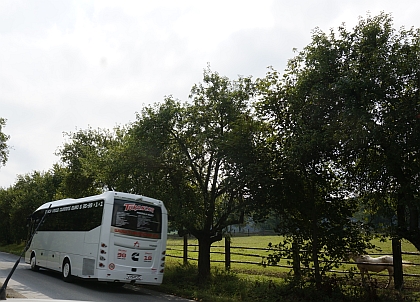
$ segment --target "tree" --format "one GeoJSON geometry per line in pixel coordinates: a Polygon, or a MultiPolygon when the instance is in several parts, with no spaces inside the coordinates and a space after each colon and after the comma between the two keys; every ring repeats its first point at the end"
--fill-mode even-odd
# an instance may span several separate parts
{"type": "Polygon", "coordinates": [[[9,148],[7,144],[7,142],[10,138],[11,137],[3,133],[3,126],[4,128],[6,124],[6,120],[5,119],[0,117],[0,166],[5,165],[7,161],[9,152],[9,148]]]}
{"type": "Polygon", "coordinates": [[[104,129],[95,129],[89,128],[85,130],[80,130],[74,133],[64,133],[69,139],[57,153],[60,157],[61,163],[65,169],[65,173],[61,189],[62,196],[77,198],[98,194],[104,190],[112,190],[118,182],[118,176],[124,173],[113,174],[118,169],[119,163],[118,161],[119,157],[114,154],[122,145],[122,140],[124,129],[116,128],[112,131],[104,129]]]}
{"type": "Polygon", "coordinates": [[[56,171],[52,170],[47,172],[41,172],[35,171],[29,174],[19,175],[13,187],[11,187],[3,192],[7,198],[5,201],[8,207],[7,211],[9,226],[8,242],[19,242],[27,238],[27,225],[26,220],[40,205],[57,199],[57,192],[62,180],[62,175],[56,171]]]}
{"type": "MultiPolygon", "coordinates": [[[[293,205],[280,210],[290,216],[292,210],[299,215],[290,221],[296,223],[300,222],[299,217],[306,218],[308,223],[317,221],[310,230],[314,239],[315,232],[321,232],[322,221],[337,221],[338,225],[345,225],[345,219],[355,212],[354,197],[363,202],[365,207],[375,211],[382,210],[386,213],[391,206],[398,217],[398,228],[391,230],[393,234],[407,239],[419,249],[419,168],[420,124],[418,120],[420,109],[419,87],[420,81],[419,30],[403,30],[397,33],[392,28],[392,20],[387,14],[362,19],[351,33],[343,26],[327,35],[318,29],[313,32],[312,42],[290,62],[283,79],[274,71],[269,73],[261,85],[265,94],[263,105],[269,118],[274,122],[281,158],[292,165],[282,171],[290,171],[288,175],[282,175],[286,187],[283,192],[292,194],[293,205]],[[326,201],[338,208],[341,218],[325,211],[326,201]]],[[[299,223],[299,233],[303,232],[304,223],[299,223]]],[[[324,235],[332,237],[333,233],[329,230],[324,235]]],[[[311,244],[320,246],[322,240],[311,244]]]]}
{"type": "Polygon", "coordinates": [[[347,126],[351,135],[348,146],[352,151],[348,152],[349,174],[358,185],[357,190],[371,210],[376,211],[392,205],[398,221],[397,227],[389,229],[392,235],[407,239],[420,250],[419,208],[420,168],[419,156],[420,144],[420,29],[414,29],[397,31],[393,29],[390,15],[382,14],[376,17],[370,17],[360,21],[352,34],[342,30],[341,37],[350,46],[345,55],[348,57],[348,70],[342,74],[341,81],[346,77],[351,80],[346,84],[347,92],[347,111],[351,121],[355,121],[352,126],[347,126]]]}
{"type": "Polygon", "coordinates": [[[13,197],[12,193],[11,195],[12,190],[11,188],[7,189],[0,188],[0,231],[1,229],[0,236],[0,244],[9,244],[13,243],[12,228],[10,221],[10,213],[13,197]]]}
{"type": "MultiPolygon", "coordinates": [[[[334,61],[336,53],[330,49],[330,44],[320,36],[300,54],[289,62],[288,68],[282,79],[275,70],[269,71],[265,79],[258,81],[262,98],[259,107],[262,118],[271,121],[272,132],[267,141],[274,141],[272,168],[275,182],[272,184],[268,207],[279,217],[280,223],[277,230],[286,237],[285,243],[296,242],[300,244],[306,252],[304,264],[308,267],[307,272],[314,277],[317,285],[321,284],[323,275],[333,267],[337,266],[350,249],[359,251],[367,247],[365,243],[369,233],[361,232],[361,225],[350,218],[357,210],[357,203],[348,195],[348,185],[342,180],[343,172],[340,165],[341,143],[344,137],[340,131],[341,127],[340,115],[343,105],[327,90],[337,75],[335,68],[317,68],[313,63],[334,61]],[[314,47],[318,50],[310,52],[314,47]],[[312,266],[313,270],[308,270],[312,266]]],[[[270,262],[278,261],[277,251],[269,258],[270,262]]],[[[279,245],[284,250],[285,244],[279,245]]]]}
{"type": "MultiPolygon", "coordinates": [[[[329,86],[325,88],[325,93],[334,96],[336,103],[340,104],[337,132],[342,136],[340,143],[341,154],[340,159],[342,167],[346,170],[348,178],[353,184],[353,191],[373,212],[392,206],[398,219],[398,227],[390,230],[391,234],[407,239],[420,250],[419,209],[419,182],[420,166],[418,161],[420,141],[420,125],[418,117],[420,110],[420,31],[415,29],[395,31],[392,26],[392,18],[384,13],[378,16],[363,18],[351,33],[343,27],[339,27],[338,38],[333,32],[328,36],[319,32],[315,34],[314,41],[324,39],[329,45],[329,50],[338,54],[331,61],[312,60],[312,68],[337,71],[332,79],[327,73],[322,80],[331,79],[329,86]]],[[[314,43],[307,51],[307,56],[313,56],[323,49],[314,43]]]]}
{"type": "Polygon", "coordinates": [[[235,82],[207,69],[204,73],[204,82],[193,86],[191,93],[192,102],[183,104],[168,96],[164,103],[145,108],[129,131],[129,140],[126,157],[134,161],[127,165],[132,167],[129,173],[134,182],[137,181],[136,190],[146,192],[163,200],[167,206],[173,224],[182,234],[193,234],[199,240],[199,282],[205,281],[210,276],[210,247],[213,242],[221,240],[223,231],[228,225],[240,223],[245,213],[255,200],[253,196],[248,192],[249,186],[255,186],[256,179],[237,179],[237,175],[242,174],[242,170],[257,164],[255,144],[254,140],[258,133],[259,124],[253,119],[249,104],[253,94],[253,85],[250,78],[240,78],[235,82]]]}

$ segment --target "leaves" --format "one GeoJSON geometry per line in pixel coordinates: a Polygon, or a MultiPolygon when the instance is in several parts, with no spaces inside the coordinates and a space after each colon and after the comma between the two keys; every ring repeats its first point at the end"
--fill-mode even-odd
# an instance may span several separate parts
{"type": "Polygon", "coordinates": [[[3,132],[3,128],[4,128],[6,124],[6,120],[5,119],[0,117],[0,166],[3,165],[5,165],[7,161],[9,152],[9,147],[7,144],[7,142],[10,138],[10,136],[9,136],[4,133],[3,132]]]}

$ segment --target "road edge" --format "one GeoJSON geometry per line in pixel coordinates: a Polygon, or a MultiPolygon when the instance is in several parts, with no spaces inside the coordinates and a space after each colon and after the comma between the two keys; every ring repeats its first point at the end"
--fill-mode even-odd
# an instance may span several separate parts
{"type": "MultiPolygon", "coordinates": [[[[7,287],[6,290],[6,298],[26,298],[26,297],[13,289],[9,287],[7,287]]],[[[2,281],[1,283],[0,281],[0,287],[4,286],[3,285],[2,281]]]]}

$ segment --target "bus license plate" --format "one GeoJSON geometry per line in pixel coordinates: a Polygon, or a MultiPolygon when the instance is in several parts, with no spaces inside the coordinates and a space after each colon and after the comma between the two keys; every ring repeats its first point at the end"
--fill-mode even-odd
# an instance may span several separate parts
{"type": "Polygon", "coordinates": [[[138,275],[130,274],[132,275],[127,275],[126,279],[129,280],[142,280],[142,275],[138,275]]]}

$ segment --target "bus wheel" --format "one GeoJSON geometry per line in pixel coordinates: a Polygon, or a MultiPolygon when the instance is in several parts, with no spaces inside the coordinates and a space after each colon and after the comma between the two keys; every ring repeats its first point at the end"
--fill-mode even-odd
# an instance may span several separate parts
{"type": "Polygon", "coordinates": [[[36,271],[40,270],[39,269],[39,266],[36,265],[36,257],[33,253],[31,256],[30,262],[30,266],[31,270],[36,271]]]}
{"type": "Polygon", "coordinates": [[[71,273],[71,267],[70,263],[68,259],[65,259],[63,263],[62,272],[62,276],[64,281],[67,282],[72,282],[73,280],[71,273]]]}

